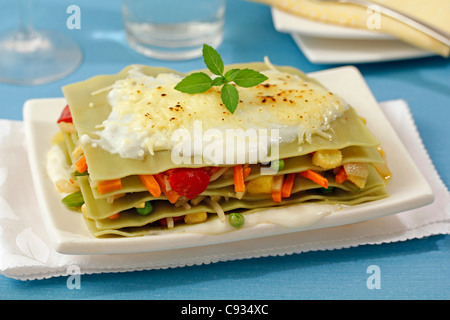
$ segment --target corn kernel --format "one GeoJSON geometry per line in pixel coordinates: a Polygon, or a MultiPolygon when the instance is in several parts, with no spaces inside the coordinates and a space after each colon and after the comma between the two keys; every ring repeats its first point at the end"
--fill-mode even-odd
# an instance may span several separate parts
{"type": "Polygon", "coordinates": [[[251,194],[272,194],[273,176],[262,176],[255,179],[249,181],[246,187],[246,191],[251,194]]]}
{"type": "Polygon", "coordinates": [[[195,212],[197,213],[192,213],[185,215],[184,220],[185,223],[188,224],[193,224],[200,223],[206,221],[207,217],[207,212],[195,212]]]}

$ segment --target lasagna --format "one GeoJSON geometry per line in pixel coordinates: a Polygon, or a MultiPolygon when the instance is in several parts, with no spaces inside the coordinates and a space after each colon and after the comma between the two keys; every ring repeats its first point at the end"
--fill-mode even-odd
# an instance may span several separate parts
{"type": "Polygon", "coordinates": [[[379,142],[352,107],[322,85],[295,68],[274,66],[267,63],[253,63],[244,65],[231,65],[229,69],[240,67],[251,68],[264,74],[269,79],[252,88],[239,88],[239,106],[233,114],[224,107],[220,97],[220,88],[213,87],[202,94],[186,94],[173,89],[184,75],[169,69],[135,65],[126,68],[116,75],[102,75],[62,88],[67,104],[58,121],[60,131],[54,145],[65,157],[67,178],[56,181],[59,191],[64,194],[63,201],[67,206],[81,211],[89,229],[94,237],[125,236],[139,236],[198,225],[214,219],[237,228],[245,227],[245,218],[253,213],[273,208],[297,205],[300,212],[301,204],[314,203],[350,206],[387,197],[386,186],[390,174],[379,142]]]}

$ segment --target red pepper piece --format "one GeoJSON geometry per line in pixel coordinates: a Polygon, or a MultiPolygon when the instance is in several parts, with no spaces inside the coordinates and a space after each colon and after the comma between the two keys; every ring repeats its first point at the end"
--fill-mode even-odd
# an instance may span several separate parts
{"type": "MultiPolygon", "coordinates": [[[[167,218],[163,218],[159,220],[158,220],[161,225],[165,227],[167,227],[168,223],[167,225],[167,218]]],[[[182,220],[183,218],[184,220],[184,216],[178,216],[176,217],[171,217],[173,218],[173,222],[175,223],[182,220]]]]}
{"type": "Polygon", "coordinates": [[[58,123],[62,122],[73,123],[73,121],[71,113],[68,105],[66,105],[66,106],[63,110],[60,116],[60,117],[57,122],[58,123]]]}

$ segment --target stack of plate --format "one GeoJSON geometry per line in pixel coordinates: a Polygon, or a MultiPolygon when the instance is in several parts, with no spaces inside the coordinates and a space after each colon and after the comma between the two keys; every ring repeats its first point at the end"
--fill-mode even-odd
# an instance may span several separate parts
{"type": "Polygon", "coordinates": [[[436,54],[420,49],[394,38],[393,36],[376,31],[358,29],[319,22],[300,17],[274,8],[272,8],[272,15],[275,28],[278,32],[290,33],[297,44],[309,61],[313,63],[329,64],[352,63],[365,63],[408,59],[431,56],[436,54]]]}

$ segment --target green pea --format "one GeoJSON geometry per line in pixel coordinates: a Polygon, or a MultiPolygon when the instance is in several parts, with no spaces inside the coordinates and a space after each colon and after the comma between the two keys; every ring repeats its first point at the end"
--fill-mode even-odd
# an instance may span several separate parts
{"type": "Polygon", "coordinates": [[[334,188],[333,186],[329,186],[328,188],[319,188],[319,190],[323,193],[329,193],[333,192],[334,188]]]}
{"type": "Polygon", "coordinates": [[[145,204],[144,208],[136,208],[138,214],[143,216],[147,216],[148,215],[153,211],[153,207],[150,201],[146,201],[145,204]]]}
{"type": "Polygon", "coordinates": [[[229,221],[232,226],[236,228],[240,228],[244,225],[245,221],[245,218],[242,214],[238,213],[231,213],[229,216],[229,221]]]}
{"type": "Polygon", "coordinates": [[[272,161],[271,162],[270,166],[272,170],[276,171],[280,171],[284,169],[285,164],[283,159],[281,159],[272,161]]]}
{"type": "Polygon", "coordinates": [[[85,202],[82,194],[81,191],[79,191],[70,194],[63,198],[62,201],[63,204],[70,208],[81,207],[85,202]]]}

